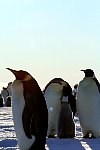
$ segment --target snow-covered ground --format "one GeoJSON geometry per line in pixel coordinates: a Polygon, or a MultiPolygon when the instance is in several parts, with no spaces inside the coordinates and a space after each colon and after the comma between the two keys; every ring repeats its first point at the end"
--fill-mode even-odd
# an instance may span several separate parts
{"type": "MultiPolygon", "coordinates": [[[[62,139],[54,138],[56,139],[51,138],[47,138],[47,150],[100,150],[100,138],[92,139],[83,139],[78,117],[75,117],[74,122],[75,120],[76,132],[76,137],[73,139],[62,139]]],[[[0,150],[19,150],[17,143],[17,140],[15,132],[13,123],[11,107],[1,107],[0,110],[0,150]]]]}

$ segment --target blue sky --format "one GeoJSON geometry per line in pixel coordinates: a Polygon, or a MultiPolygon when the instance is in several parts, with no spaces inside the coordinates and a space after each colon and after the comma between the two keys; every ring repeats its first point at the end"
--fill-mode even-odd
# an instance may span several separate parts
{"type": "Polygon", "coordinates": [[[100,81],[100,41],[100,0],[86,0],[82,1],[78,0],[0,0],[0,55],[1,53],[0,62],[0,82],[5,82],[7,83],[14,80],[14,77],[8,70],[4,69],[8,67],[10,68],[20,70],[20,69],[28,71],[32,76],[36,79],[40,86],[44,86],[52,79],[56,77],[60,77],[64,79],[72,85],[79,82],[85,75],[79,70],[83,69],[90,68],[94,70],[96,76],[100,81]]]}

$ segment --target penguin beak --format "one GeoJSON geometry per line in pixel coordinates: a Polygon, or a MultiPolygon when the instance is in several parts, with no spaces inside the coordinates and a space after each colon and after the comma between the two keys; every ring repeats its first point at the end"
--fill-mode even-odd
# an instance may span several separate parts
{"type": "Polygon", "coordinates": [[[18,74],[18,71],[8,68],[5,68],[11,71],[15,76],[16,78],[18,74]]]}
{"type": "Polygon", "coordinates": [[[79,70],[82,71],[85,73],[86,70],[79,70]]]}

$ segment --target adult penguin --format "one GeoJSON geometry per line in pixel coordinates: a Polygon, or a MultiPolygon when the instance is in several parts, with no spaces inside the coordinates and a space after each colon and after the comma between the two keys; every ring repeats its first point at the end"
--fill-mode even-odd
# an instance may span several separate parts
{"type": "Polygon", "coordinates": [[[45,150],[46,139],[48,123],[48,112],[46,102],[43,94],[37,82],[28,72],[21,70],[17,71],[9,68],[6,68],[9,70],[14,74],[16,78],[12,84],[12,109],[14,124],[15,129],[17,138],[18,138],[18,142],[20,149],[21,150],[45,150]]]}
{"type": "Polygon", "coordinates": [[[85,76],[82,81],[79,82],[77,97],[77,106],[79,117],[81,128],[82,126],[83,137],[86,138],[99,137],[100,135],[100,85],[94,74],[94,71],[90,69],[85,69],[87,70],[80,70],[83,71],[85,74],[85,76]]]}
{"type": "Polygon", "coordinates": [[[65,81],[61,78],[55,78],[51,80],[46,86],[43,92],[44,92],[44,95],[47,103],[48,113],[48,129],[47,136],[50,137],[55,137],[55,135],[57,135],[58,118],[59,111],[61,107],[61,102],[62,92],[63,86],[67,86],[65,81]]]}

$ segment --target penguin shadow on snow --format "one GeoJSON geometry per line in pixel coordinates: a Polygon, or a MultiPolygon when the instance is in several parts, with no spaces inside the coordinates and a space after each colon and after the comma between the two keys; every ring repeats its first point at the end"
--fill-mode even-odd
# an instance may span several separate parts
{"type": "Polygon", "coordinates": [[[81,138],[83,139],[78,139],[84,149],[97,150],[99,150],[100,140],[98,139],[97,141],[97,138],[93,139],[89,139],[81,138]]]}
{"type": "Polygon", "coordinates": [[[10,147],[11,149],[15,147],[16,147],[17,143],[17,140],[13,138],[14,139],[4,139],[1,141],[0,142],[0,147],[2,147],[6,149],[9,149],[6,147],[10,147]]]}

